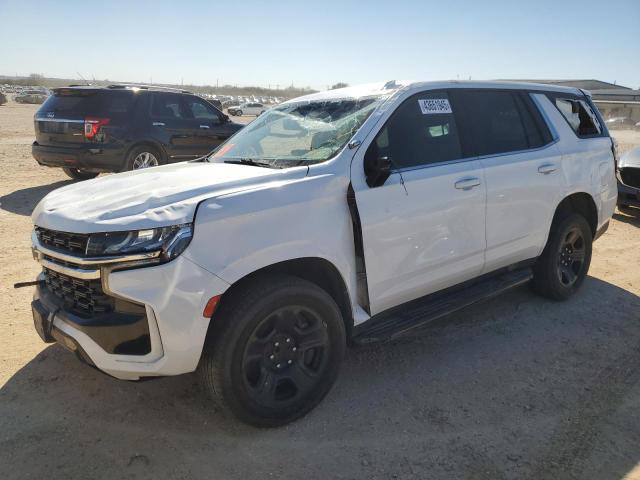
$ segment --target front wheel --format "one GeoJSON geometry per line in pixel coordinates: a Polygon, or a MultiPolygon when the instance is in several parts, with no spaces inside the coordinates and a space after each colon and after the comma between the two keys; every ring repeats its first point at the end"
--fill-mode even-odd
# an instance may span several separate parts
{"type": "Polygon", "coordinates": [[[219,401],[223,406],[244,422],[258,427],[270,427],[284,425],[304,415],[318,404],[334,384],[345,349],[346,339],[344,323],[338,306],[326,292],[314,284],[296,277],[271,275],[254,280],[240,291],[231,292],[224,297],[219,309],[213,316],[200,369],[204,385],[219,401]]]}
{"type": "Polygon", "coordinates": [[[592,252],[592,234],[591,229],[585,218],[581,215],[573,213],[558,221],[554,221],[546,247],[534,266],[533,289],[539,294],[555,300],[564,300],[570,297],[578,290],[587,274],[590,264],[592,252]]]}
{"type": "Polygon", "coordinates": [[[98,176],[100,174],[97,172],[91,172],[80,169],[63,167],[62,169],[66,175],[75,180],[85,180],[92,179],[98,176]]]}
{"type": "Polygon", "coordinates": [[[236,116],[242,116],[243,114],[242,110],[236,110],[235,113],[236,116]]]}

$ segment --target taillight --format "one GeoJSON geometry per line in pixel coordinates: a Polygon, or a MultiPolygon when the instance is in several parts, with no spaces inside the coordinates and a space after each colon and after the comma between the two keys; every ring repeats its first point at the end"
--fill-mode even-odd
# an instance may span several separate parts
{"type": "Polygon", "coordinates": [[[99,132],[101,127],[108,124],[111,120],[107,118],[86,117],[84,123],[84,132],[85,138],[90,139],[94,138],[99,132]]]}

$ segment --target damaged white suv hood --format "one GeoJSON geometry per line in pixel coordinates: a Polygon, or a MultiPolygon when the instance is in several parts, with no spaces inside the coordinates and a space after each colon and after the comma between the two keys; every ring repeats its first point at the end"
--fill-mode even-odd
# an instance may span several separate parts
{"type": "Polygon", "coordinates": [[[32,218],[34,224],[47,229],[76,233],[86,233],[143,229],[192,222],[197,204],[202,200],[257,187],[270,182],[280,182],[304,177],[309,169],[304,167],[283,170],[231,164],[195,162],[176,164],[107,176],[66,186],[55,190],[42,199],[33,211],[32,218]]]}

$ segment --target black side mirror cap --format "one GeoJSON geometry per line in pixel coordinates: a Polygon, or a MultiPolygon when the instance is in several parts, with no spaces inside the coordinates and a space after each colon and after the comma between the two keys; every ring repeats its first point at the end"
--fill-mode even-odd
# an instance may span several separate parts
{"type": "Polygon", "coordinates": [[[392,170],[392,162],[390,157],[386,156],[365,156],[364,167],[367,185],[370,187],[377,187],[383,185],[390,175],[392,170]]]}

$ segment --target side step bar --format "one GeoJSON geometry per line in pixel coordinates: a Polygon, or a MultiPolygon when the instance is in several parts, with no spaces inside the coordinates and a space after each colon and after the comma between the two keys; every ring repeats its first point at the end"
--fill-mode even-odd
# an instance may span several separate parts
{"type": "Polygon", "coordinates": [[[509,289],[527,282],[532,278],[532,272],[530,268],[520,268],[522,269],[507,271],[487,278],[483,278],[432,294],[388,310],[374,316],[365,323],[355,329],[353,340],[354,344],[364,344],[394,339],[407,334],[416,328],[480,301],[496,296],[509,289]]]}

